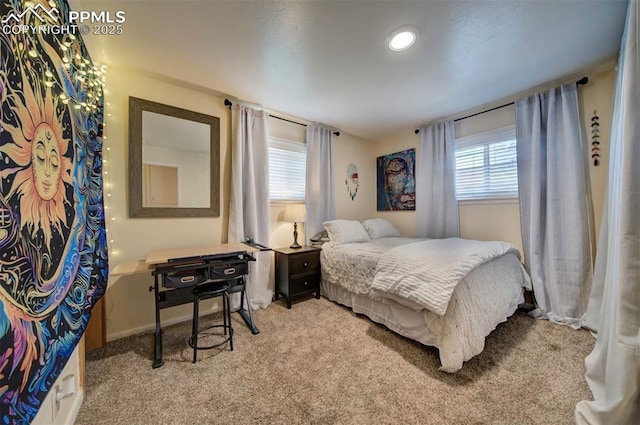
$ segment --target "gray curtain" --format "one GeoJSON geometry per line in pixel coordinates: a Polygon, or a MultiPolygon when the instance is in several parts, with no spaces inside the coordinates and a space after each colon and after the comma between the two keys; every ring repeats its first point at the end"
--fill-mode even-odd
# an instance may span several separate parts
{"type": "Polygon", "coordinates": [[[577,86],[573,84],[554,88],[544,93],[539,93],[516,102],[516,131],[520,214],[525,263],[532,280],[537,309],[530,313],[535,317],[548,319],[554,322],[580,328],[582,315],[586,310],[592,278],[592,206],[588,170],[587,147],[582,137],[579,116],[577,86]]]}
{"type": "MultiPolygon", "coordinates": [[[[232,108],[232,157],[229,220],[228,241],[232,243],[245,241],[248,237],[264,245],[269,245],[269,215],[270,209],[269,190],[267,113],[258,110],[239,104],[234,104],[232,108]]],[[[266,308],[271,302],[273,291],[269,286],[269,279],[271,264],[271,252],[260,252],[255,254],[257,261],[249,264],[250,269],[247,278],[247,294],[252,308],[266,308]]]]}
{"type": "Polygon", "coordinates": [[[622,40],[614,98],[607,197],[605,204],[598,246],[598,255],[593,290],[590,298],[587,317],[591,317],[592,325],[598,331],[596,344],[592,352],[586,359],[586,378],[593,395],[593,401],[580,401],[574,410],[577,424],[637,424],[640,420],[640,174],[640,86],[638,82],[638,50],[639,46],[638,31],[639,10],[637,1],[631,1],[628,8],[626,25],[622,40]]]}
{"type": "Polygon", "coordinates": [[[453,120],[434,124],[420,129],[420,146],[416,166],[416,237],[446,238],[459,236],[459,216],[455,185],[456,168],[455,159],[455,135],[453,120]]]}
{"type": "Polygon", "coordinates": [[[333,132],[331,128],[316,124],[307,125],[306,143],[307,147],[306,164],[306,200],[307,220],[305,226],[306,240],[323,230],[323,222],[335,219],[335,207],[334,184],[332,157],[332,144],[333,132]]]}

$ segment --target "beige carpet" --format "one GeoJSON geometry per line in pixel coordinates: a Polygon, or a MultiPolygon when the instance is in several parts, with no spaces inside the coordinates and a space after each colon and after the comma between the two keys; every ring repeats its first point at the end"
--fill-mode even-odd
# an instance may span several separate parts
{"type": "Polygon", "coordinates": [[[104,348],[89,353],[86,365],[87,382],[84,400],[76,424],[408,424],[573,424],[573,408],[579,400],[592,398],[584,378],[584,359],[594,346],[594,338],[587,332],[536,320],[519,311],[488,337],[484,352],[469,361],[456,375],[439,372],[438,351],[401,337],[346,308],[326,300],[310,298],[296,303],[288,311],[281,301],[254,313],[261,332],[252,336],[237,314],[233,316],[235,330],[234,349],[200,351],[198,364],[191,364],[192,351],[185,345],[191,324],[185,323],[165,328],[164,367],[151,369],[153,334],[138,335],[110,343],[104,348]]]}

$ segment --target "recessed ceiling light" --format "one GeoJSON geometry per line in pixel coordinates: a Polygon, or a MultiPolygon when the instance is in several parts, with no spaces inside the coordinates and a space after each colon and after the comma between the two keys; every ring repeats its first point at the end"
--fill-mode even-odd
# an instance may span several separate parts
{"type": "Polygon", "coordinates": [[[402,51],[407,49],[413,45],[417,39],[416,32],[411,28],[406,27],[402,27],[394,31],[389,38],[388,47],[393,51],[402,51]]]}

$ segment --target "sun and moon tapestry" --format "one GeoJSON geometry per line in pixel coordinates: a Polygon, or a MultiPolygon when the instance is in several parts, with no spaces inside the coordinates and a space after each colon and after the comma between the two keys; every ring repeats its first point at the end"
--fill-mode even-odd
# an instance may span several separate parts
{"type": "Polygon", "coordinates": [[[2,20],[0,74],[0,281],[0,420],[1,424],[30,423],[74,350],[87,326],[92,308],[104,293],[107,281],[108,263],[103,201],[102,159],[103,107],[103,71],[92,63],[80,35],[67,31],[35,31],[29,26],[67,27],[68,2],[0,0],[2,20]]]}

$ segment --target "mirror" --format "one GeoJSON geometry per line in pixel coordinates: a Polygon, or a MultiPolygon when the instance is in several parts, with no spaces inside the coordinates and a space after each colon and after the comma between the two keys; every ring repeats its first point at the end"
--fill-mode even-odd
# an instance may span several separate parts
{"type": "Polygon", "coordinates": [[[129,101],[129,217],[219,217],[219,118],[130,96],[129,101]]]}

